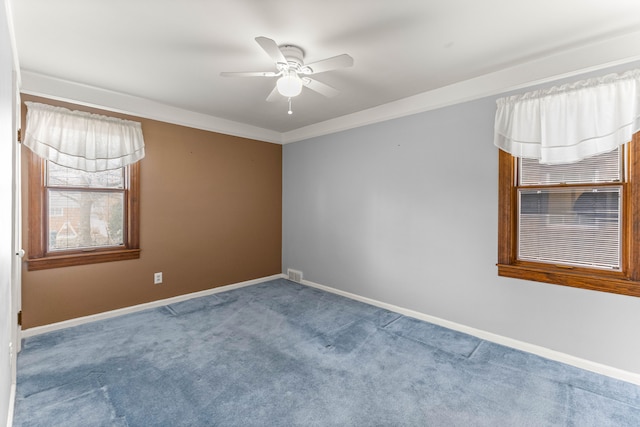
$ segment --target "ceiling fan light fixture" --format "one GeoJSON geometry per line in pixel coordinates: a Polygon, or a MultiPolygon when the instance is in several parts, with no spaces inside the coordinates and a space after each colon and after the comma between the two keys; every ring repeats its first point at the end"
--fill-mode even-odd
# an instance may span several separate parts
{"type": "Polygon", "coordinates": [[[283,96],[289,98],[297,96],[301,93],[303,84],[302,80],[298,76],[296,72],[291,70],[287,71],[276,82],[278,92],[283,96]]]}
{"type": "MultiPolygon", "coordinates": [[[[269,71],[245,72],[221,72],[220,75],[224,77],[277,77],[276,85],[266,98],[266,102],[275,102],[281,96],[288,100],[301,94],[302,87],[305,86],[312,91],[329,98],[336,96],[339,92],[337,89],[306,76],[353,66],[353,58],[347,54],[343,54],[321,60],[305,65],[304,61],[305,53],[300,47],[293,45],[278,45],[273,39],[261,36],[254,39],[274,62],[278,72],[269,71]]],[[[288,113],[291,114],[291,108],[288,113]]]]}

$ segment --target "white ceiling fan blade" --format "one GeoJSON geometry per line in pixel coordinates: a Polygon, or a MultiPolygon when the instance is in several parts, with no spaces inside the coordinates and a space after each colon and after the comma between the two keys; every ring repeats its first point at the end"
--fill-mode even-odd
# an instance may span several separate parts
{"type": "Polygon", "coordinates": [[[280,95],[277,89],[277,86],[275,86],[273,90],[271,92],[266,99],[267,102],[274,102],[278,100],[280,96],[280,95]]]}
{"type": "Polygon", "coordinates": [[[344,68],[353,66],[354,62],[353,58],[347,54],[343,54],[309,64],[305,64],[305,66],[303,69],[307,68],[311,69],[311,73],[305,73],[308,74],[315,74],[324,72],[340,68],[344,68]]]}
{"type": "Polygon", "coordinates": [[[275,41],[266,37],[259,36],[255,38],[256,41],[269,56],[274,60],[276,64],[287,64],[287,61],[280,49],[275,41]]]}
{"type": "Polygon", "coordinates": [[[304,78],[303,81],[304,85],[310,89],[325,96],[330,98],[335,96],[339,94],[338,90],[328,85],[312,79],[308,78],[304,78]]]}
{"type": "Polygon", "coordinates": [[[221,71],[220,76],[227,77],[274,77],[278,75],[278,73],[274,72],[222,72],[221,71]]]}

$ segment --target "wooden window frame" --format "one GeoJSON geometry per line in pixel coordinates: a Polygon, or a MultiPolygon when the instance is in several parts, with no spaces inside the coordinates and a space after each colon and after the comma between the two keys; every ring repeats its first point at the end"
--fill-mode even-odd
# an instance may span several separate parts
{"type": "Polygon", "coordinates": [[[139,219],[140,169],[139,162],[127,166],[125,196],[125,239],[123,247],[92,248],[87,250],[76,250],[48,252],[46,232],[47,211],[45,177],[45,170],[46,160],[29,151],[28,160],[28,251],[27,266],[29,271],[135,259],[140,258],[139,233],[139,219]]]}
{"type": "Polygon", "coordinates": [[[499,174],[498,257],[498,275],[501,276],[580,288],[640,297],[640,132],[633,135],[632,142],[625,147],[627,151],[627,169],[623,187],[622,256],[622,270],[617,272],[577,267],[566,267],[549,264],[521,261],[517,259],[517,226],[518,220],[517,203],[516,168],[517,158],[499,149],[499,174]]]}

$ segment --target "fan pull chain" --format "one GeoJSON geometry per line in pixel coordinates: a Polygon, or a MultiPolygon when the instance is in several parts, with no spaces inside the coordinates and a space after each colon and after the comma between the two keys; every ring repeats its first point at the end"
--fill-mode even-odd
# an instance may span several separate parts
{"type": "Polygon", "coordinates": [[[292,100],[290,96],[288,99],[288,104],[289,106],[288,111],[288,115],[292,115],[293,114],[292,107],[292,100]]]}

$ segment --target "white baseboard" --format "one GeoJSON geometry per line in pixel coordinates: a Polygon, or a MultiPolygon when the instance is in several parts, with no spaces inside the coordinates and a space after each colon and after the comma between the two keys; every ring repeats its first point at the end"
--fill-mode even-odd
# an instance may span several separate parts
{"type": "Polygon", "coordinates": [[[148,309],[184,301],[244,287],[280,278],[286,278],[285,274],[277,274],[270,276],[246,281],[205,290],[141,304],[96,314],[68,320],[51,324],[26,329],[21,331],[21,338],[25,338],[74,326],[115,317],[148,309]]]}
{"type": "Polygon", "coordinates": [[[16,385],[15,383],[11,385],[9,401],[8,413],[7,422],[7,427],[12,427],[13,423],[14,411],[15,406],[16,390],[16,385]]]}
{"type": "MultiPolygon", "coordinates": [[[[467,326],[412,310],[379,301],[323,285],[307,280],[302,280],[301,284],[343,296],[358,301],[441,326],[477,337],[481,339],[540,356],[552,360],[617,379],[635,384],[640,385],[640,375],[543,347],[467,326]]],[[[21,337],[25,338],[57,330],[157,307],[240,288],[280,278],[287,278],[287,274],[277,274],[271,276],[223,286],[206,290],[101,313],[38,327],[26,329],[21,332],[21,337]]],[[[12,399],[15,398],[15,385],[12,390],[12,399]]],[[[8,414],[12,418],[12,411],[8,414]]]]}
{"type": "Polygon", "coordinates": [[[365,297],[302,279],[302,284],[336,294],[365,303],[392,311],[403,315],[421,320],[474,336],[487,341],[530,353],[552,360],[634,384],[640,385],[640,374],[633,373],[550,349],[478,329],[415,311],[365,297]]]}

